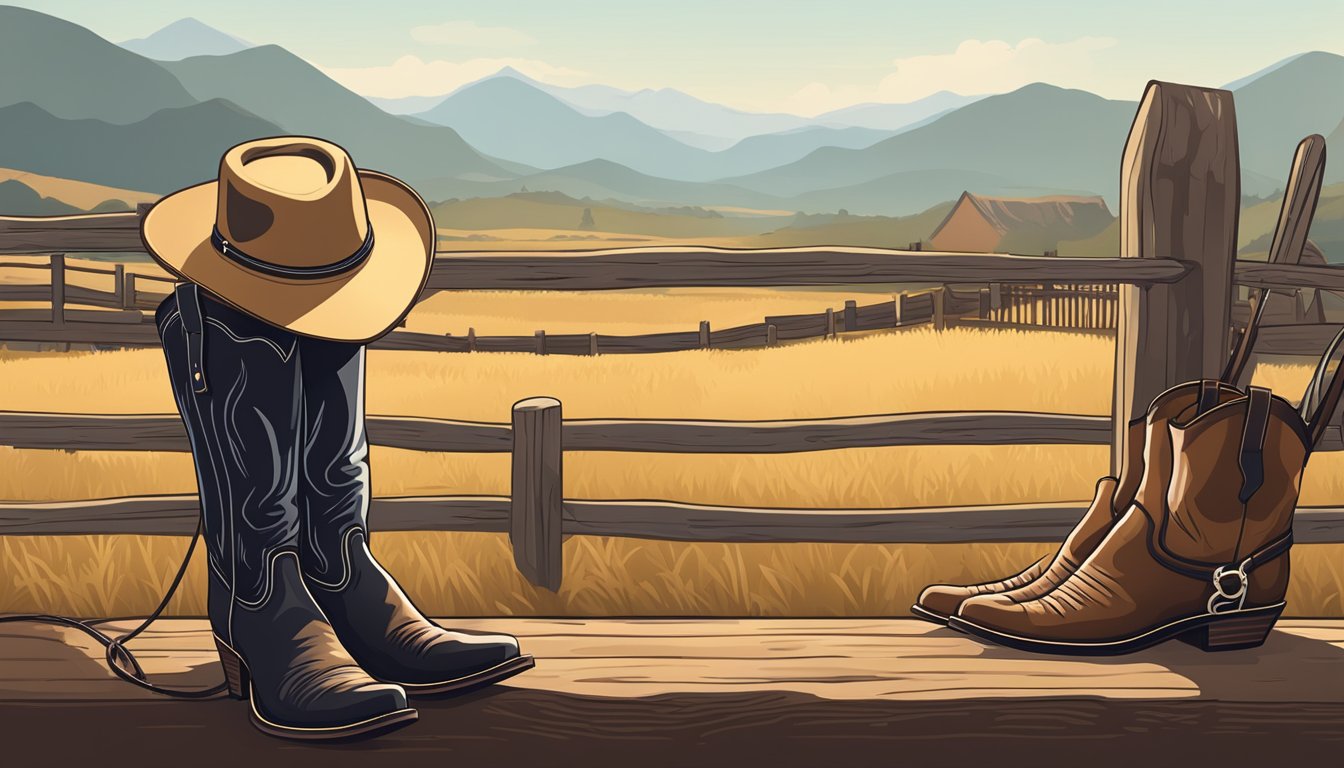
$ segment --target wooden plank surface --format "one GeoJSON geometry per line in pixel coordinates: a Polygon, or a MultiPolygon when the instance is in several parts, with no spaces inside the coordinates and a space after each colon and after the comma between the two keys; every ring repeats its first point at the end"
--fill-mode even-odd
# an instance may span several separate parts
{"type": "MultiPolygon", "coordinates": [[[[506,632],[518,636],[524,650],[538,657],[538,667],[506,683],[507,687],[615,699],[645,699],[676,693],[800,693],[826,700],[907,700],[920,701],[1063,697],[1344,703],[1344,622],[1333,620],[1283,620],[1263,648],[1213,655],[1175,641],[1129,656],[1101,659],[1051,657],[987,646],[969,636],[915,619],[889,619],[595,620],[573,619],[444,619],[443,624],[469,630],[506,632]]],[[[103,665],[100,646],[71,628],[5,624],[0,635],[0,701],[151,701],[155,696],[115,679],[103,665]]],[[[132,644],[148,674],[176,686],[200,689],[220,679],[207,622],[194,619],[163,619],[132,644]]],[[[111,629],[129,629],[133,621],[111,622],[111,629]]]]}
{"type": "MultiPolygon", "coordinates": [[[[0,714],[7,752],[30,764],[77,765],[130,753],[143,765],[193,764],[318,766],[427,765],[733,766],[890,766],[894,764],[1029,766],[1061,764],[1098,767],[1166,764],[1165,757],[1211,765],[1278,764],[1287,750],[1294,760],[1335,765],[1344,735],[1344,629],[1338,621],[1283,621],[1262,648],[1211,655],[1174,641],[1138,654],[1110,659],[1055,659],[986,646],[946,628],[907,619],[799,620],[724,620],[447,619],[446,627],[513,633],[538,666],[486,691],[445,700],[415,699],[419,722],[371,742],[335,746],[277,742],[250,727],[245,703],[229,700],[186,702],[161,699],[110,677],[90,640],[69,630],[27,625],[0,626],[0,714]]],[[[162,620],[132,644],[148,673],[161,684],[200,690],[221,678],[204,620],[162,620]]]]}

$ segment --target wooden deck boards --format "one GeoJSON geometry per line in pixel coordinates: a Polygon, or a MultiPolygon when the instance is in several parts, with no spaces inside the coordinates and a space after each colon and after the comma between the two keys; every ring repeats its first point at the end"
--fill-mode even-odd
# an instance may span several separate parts
{"type": "MultiPolygon", "coordinates": [[[[842,742],[849,757],[836,765],[893,764],[880,758],[896,747],[906,754],[1019,754],[1037,740],[1063,750],[1071,744],[1122,742],[1142,750],[1162,743],[1193,744],[1207,738],[1212,753],[1243,757],[1274,744],[1276,735],[1293,738],[1298,757],[1320,750],[1344,751],[1344,621],[1285,620],[1261,649],[1213,654],[1174,642],[1134,655],[1108,659],[1073,659],[1038,656],[988,646],[950,630],[915,620],[580,620],[491,619],[445,621],[458,627],[512,632],[539,661],[536,668],[490,691],[455,700],[420,703],[420,723],[363,747],[404,753],[407,760],[450,753],[457,758],[489,759],[500,749],[517,761],[564,754],[574,759],[541,764],[627,764],[637,746],[646,764],[684,764],[693,753],[701,764],[739,765],[768,753],[786,765],[821,761],[842,742]],[[952,748],[938,734],[959,739],[952,748]]],[[[72,723],[97,723],[100,733],[114,727],[166,749],[189,749],[193,739],[222,739],[262,750],[296,748],[252,733],[240,702],[170,702],[116,680],[105,668],[97,643],[69,629],[0,624],[0,730],[39,739],[52,727],[68,734],[72,723]]],[[[131,646],[153,679],[164,685],[205,688],[221,679],[206,624],[198,620],[162,620],[131,646]]],[[[1101,765],[1124,751],[1070,763],[1101,765]]]]}

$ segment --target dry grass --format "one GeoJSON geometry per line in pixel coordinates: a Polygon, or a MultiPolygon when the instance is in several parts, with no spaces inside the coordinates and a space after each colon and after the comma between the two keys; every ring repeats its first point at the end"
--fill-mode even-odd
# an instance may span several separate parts
{"type": "MultiPolygon", "coordinates": [[[[505,421],[511,402],[540,393],[559,397],[570,417],[784,418],[945,409],[1013,409],[1105,414],[1109,409],[1112,342],[1102,337],[1001,331],[919,329],[837,341],[815,341],[766,350],[584,358],[506,354],[370,353],[369,412],[505,421]]],[[[427,611],[441,615],[901,615],[925,582],[982,580],[1015,571],[1050,549],[1042,544],[916,545],[700,544],[575,537],[565,543],[565,586],[556,594],[534,589],[517,575],[504,537],[490,534],[386,533],[375,535],[375,549],[427,611]]],[[[774,456],[718,456],[573,453],[566,455],[566,495],[590,498],[651,497],[707,503],[807,506],[911,506],[1085,499],[1106,463],[1106,448],[1067,446],[946,447],[855,450],[774,456]]],[[[136,614],[151,609],[186,544],[180,537],[0,537],[0,610],[49,610],[87,615],[136,614]]],[[[500,334],[528,327],[544,316],[586,326],[604,317],[610,328],[638,328],[710,317],[715,324],[777,311],[817,311],[835,296],[783,293],[767,308],[760,296],[708,293],[697,305],[694,293],[646,296],[452,294],[426,308],[424,321],[452,329],[470,317],[479,330],[504,297],[522,309],[496,316],[500,334]],[[643,318],[639,302],[658,307],[657,321],[643,318]]],[[[99,412],[172,412],[159,351],[30,355],[0,351],[0,409],[99,412]]],[[[183,454],[0,450],[0,498],[42,500],[194,491],[190,458],[183,454]]],[[[507,493],[507,455],[431,454],[378,448],[372,456],[376,494],[507,493]]],[[[1297,615],[1340,615],[1341,545],[1297,547],[1290,611],[1297,615]]],[[[1304,483],[1303,504],[1344,501],[1344,454],[1315,457],[1304,483]]],[[[1261,366],[1255,380],[1296,396],[1308,375],[1303,366],[1261,366]]],[[[199,615],[204,602],[200,557],[173,611],[199,615]]]]}

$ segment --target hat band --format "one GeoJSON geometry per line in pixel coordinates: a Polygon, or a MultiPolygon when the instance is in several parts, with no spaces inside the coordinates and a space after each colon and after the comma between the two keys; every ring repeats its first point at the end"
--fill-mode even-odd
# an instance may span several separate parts
{"type": "Polygon", "coordinates": [[[374,233],[371,223],[368,225],[366,238],[360,248],[350,255],[332,264],[313,266],[294,266],[280,265],[251,256],[226,240],[216,225],[212,230],[211,243],[219,253],[244,268],[272,276],[291,279],[319,279],[339,275],[355,268],[364,262],[372,251],[374,243],[374,233]]]}

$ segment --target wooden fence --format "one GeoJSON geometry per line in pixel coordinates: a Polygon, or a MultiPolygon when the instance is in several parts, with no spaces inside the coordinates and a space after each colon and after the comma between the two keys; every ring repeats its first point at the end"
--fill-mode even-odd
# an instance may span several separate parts
{"type": "Polygon", "coordinates": [[[1040,283],[1013,285],[994,284],[979,292],[979,319],[996,325],[1022,327],[1040,327],[1089,330],[1112,330],[1117,327],[1119,315],[1119,286],[1115,284],[1083,284],[1040,283]]]}
{"type": "MultiPolygon", "coordinates": [[[[1234,286],[1344,289],[1344,270],[1328,267],[1234,262],[1239,194],[1236,132],[1230,92],[1151,82],[1143,98],[1122,159],[1121,216],[1121,258],[1088,259],[845,248],[762,249],[652,248],[555,254],[472,254],[437,258],[430,280],[430,288],[594,290],[652,286],[836,285],[893,283],[1012,284],[1118,284],[1114,416],[1005,412],[944,412],[775,421],[564,419],[559,401],[535,397],[516,404],[508,424],[402,417],[370,417],[367,430],[373,444],[420,450],[511,453],[511,496],[375,498],[370,523],[379,530],[455,530],[508,532],[518,567],[532,582],[553,589],[560,585],[562,536],[576,534],[705,541],[919,542],[1059,539],[1084,509],[1078,502],[907,509],[761,509],[652,500],[565,500],[561,496],[565,450],[676,453],[775,453],[885,446],[969,444],[1110,444],[1114,463],[1126,454],[1127,422],[1145,412],[1152,398],[1175,383],[1219,376],[1229,349],[1234,286]]],[[[155,496],[70,502],[0,504],[0,533],[186,533],[198,518],[195,496],[155,496]]],[[[186,450],[181,424],[175,415],[116,415],[0,413],[0,445],[73,450],[186,450]]],[[[90,250],[109,242],[125,248],[128,239],[108,233],[106,225],[82,221],[68,238],[50,222],[0,222],[0,252],[90,250]]],[[[1299,509],[1295,528],[1299,542],[1344,542],[1344,508],[1299,509]]],[[[1319,355],[1333,328],[1317,325],[1262,330],[1261,340],[1319,355]]],[[[1321,155],[1298,152],[1284,206],[1289,221],[1309,208],[1297,191],[1307,178],[1319,186],[1321,155]]],[[[1339,429],[1331,430],[1326,448],[1340,449],[1339,429]]],[[[1306,227],[1300,237],[1282,248],[1302,250],[1306,227]]]]}
{"type": "MultiPolygon", "coordinates": [[[[976,312],[977,300],[974,294],[944,287],[897,295],[890,301],[861,305],[851,299],[838,311],[832,308],[816,313],[764,317],[764,322],[715,330],[709,321],[701,321],[697,329],[638,335],[578,334],[550,334],[540,329],[532,335],[481,336],[473,328],[461,336],[396,330],[370,345],[378,349],[448,352],[525,352],[578,355],[649,353],[704,349],[740,349],[774,346],[783,341],[835,337],[841,333],[887,329],[931,323],[939,330],[958,317],[976,312]]],[[[0,260],[0,269],[49,269],[51,278],[47,284],[0,284],[0,302],[50,302],[50,309],[0,309],[0,340],[55,343],[85,343],[113,346],[152,346],[158,343],[151,311],[166,297],[172,278],[128,272],[122,263],[106,269],[70,265],[62,253],[50,254],[47,264],[0,260]],[[71,271],[112,277],[108,291],[70,284],[65,278],[71,271]],[[143,283],[150,282],[160,291],[141,290],[143,283]],[[109,312],[71,307],[112,308],[120,311],[109,312]]]]}

